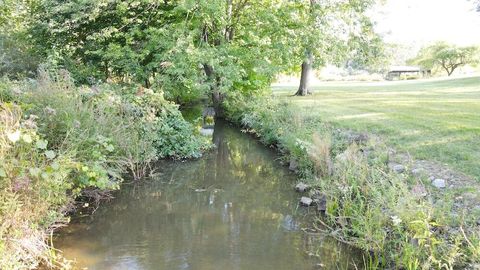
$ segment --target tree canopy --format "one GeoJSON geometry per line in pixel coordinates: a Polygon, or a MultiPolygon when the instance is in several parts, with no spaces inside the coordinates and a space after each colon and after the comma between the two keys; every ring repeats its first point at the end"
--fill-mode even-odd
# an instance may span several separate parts
{"type": "Polygon", "coordinates": [[[31,22],[30,18],[31,10],[35,3],[35,0],[0,0],[0,76],[7,74],[13,77],[17,77],[26,75],[33,74],[40,60],[33,51],[33,44],[31,41],[31,37],[28,32],[28,28],[31,22]]]}
{"type": "Polygon", "coordinates": [[[305,95],[310,93],[308,85],[310,75],[312,68],[321,67],[328,63],[341,65],[349,60],[359,66],[371,65],[376,60],[371,56],[378,55],[381,50],[381,40],[378,34],[373,31],[373,25],[365,12],[376,2],[369,0],[343,1],[332,0],[328,1],[311,0],[304,2],[306,12],[303,13],[302,24],[302,29],[298,31],[296,57],[302,62],[300,84],[296,95],[305,95]]]}
{"type": "Polygon", "coordinates": [[[275,72],[290,60],[287,56],[290,52],[286,32],[288,25],[296,23],[292,17],[300,12],[291,6],[297,4],[286,1],[232,0],[194,1],[190,0],[178,1],[133,0],[123,1],[104,1],[88,0],[79,2],[73,1],[43,0],[37,11],[37,24],[33,26],[32,30],[42,47],[59,51],[66,60],[71,61],[80,76],[83,72],[93,79],[114,78],[118,80],[143,82],[147,86],[158,84],[164,88],[168,97],[180,100],[195,97],[213,87],[219,91],[225,91],[234,87],[238,89],[256,89],[269,83],[275,72]]]}
{"type": "MultiPolygon", "coordinates": [[[[3,18],[17,17],[22,29],[24,45],[20,54],[26,56],[33,55],[52,65],[68,69],[78,83],[94,84],[106,80],[125,83],[140,83],[147,87],[162,89],[168,99],[184,104],[208,95],[217,104],[231,91],[254,92],[267,87],[279,72],[298,72],[302,62],[311,58],[311,67],[320,67],[327,63],[344,64],[347,59],[353,59],[356,65],[369,65],[381,52],[381,38],[373,32],[373,25],[365,13],[375,0],[299,0],[295,1],[273,0],[214,0],[208,1],[186,0],[113,0],[109,1],[83,0],[66,1],[60,0],[28,0],[16,1],[8,0],[1,10],[3,18]],[[20,12],[24,16],[14,16],[20,12]]],[[[21,39],[10,39],[11,49],[21,39]]],[[[3,55],[15,55],[10,52],[3,55]]]]}
{"type": "Polygon", "coordinates": [[[416,57],[409,60],[409,63],[419,65],[427,69],[440,68],[446,71],[449,76],[459,67],[469,64],[472,65],[479,63],[479,48],[475,46],[471,46],[461,47],[443,42],[438,42],[432,45],[422,48],[416,57]]]}

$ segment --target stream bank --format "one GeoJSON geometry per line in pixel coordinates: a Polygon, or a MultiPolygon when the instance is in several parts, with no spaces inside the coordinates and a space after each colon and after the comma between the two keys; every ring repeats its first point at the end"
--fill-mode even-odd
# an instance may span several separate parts
{"type": "Polygon", "coordinates": [[[217,148],[200,159],[182,162],[176,161],[161,161],[156,165],[161,173],[153,179],[132,185],[124,185],[112,201],[102,204],[92,216],[74,218],[70,225],[60,232],[54,243],[56,248],[61,249],[67,259],[76,259],[78,268],[87,267],[91,269],[286,269],[331,269],[337,267],[347,269],[355,263],[360,266],[360,254],[348,247],[322,234],[307,233],[302,229],[310,227],[312,220],[311,210],[298,207],[299,194],[292,190],[296,177],[275,160],[278,155],[249,136],[222,122],[217,122],[212,139],[217,148]]]}
{"type": "Polygon", "coordinates": [[[367,261],[367,269],[442,269],[446,268],[477,269],[480,264],[480,234],[477,210],[459,202],[464,199],[476,202],[467,196],[468,187],[440,192],[434,175],[433,180],[422,174],[409,173],[410,168],[419,169],[409,164],[400,164],[397,157],[380,137],[337,128],[317,115],[312,115],[308,108],[304,108],[282,99],[263,97],[252,98],[237,95],[230,98],[226,109],[228,119],[244,128],[244,132],[253,134],[264,144],[278,150],[285,165],[295,172],[300,180],[311,188],[303,200],[304,204],[309,204],[315,201],[320,202],[322,218],[316,220],[321,224],[320,229],[338,240],[365,251],[372,255],[367,261]]]}

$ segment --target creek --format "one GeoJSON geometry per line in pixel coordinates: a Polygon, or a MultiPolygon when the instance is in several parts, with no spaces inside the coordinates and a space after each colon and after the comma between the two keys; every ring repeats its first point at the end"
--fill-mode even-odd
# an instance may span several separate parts
{"type": "Polygon", "coordinates": [[[359,262],[358,253],[322,234],[306,232],[303,228],[310,228],[315,210],[298,206],[300,194],[294,192],[295,176],[277,161],[278,155],[272,150],[265,147],[253,138],[222,122],[217,122],[212,138],[216,148],[199,159],[190,161],[162,161],[156,164],[158,173],[153,179],[122,185],[122,189],[114,193],[114,199],[104,203],[91,215],[73,217],[71,224],[60,231],[54,241],[55,248],[60,249],[67,259],[75,260],[77,268],[100,269],[178,269],[207,270],[217,269],[244,270],[340,269],[352,269],[354,261],[359,262]]]}

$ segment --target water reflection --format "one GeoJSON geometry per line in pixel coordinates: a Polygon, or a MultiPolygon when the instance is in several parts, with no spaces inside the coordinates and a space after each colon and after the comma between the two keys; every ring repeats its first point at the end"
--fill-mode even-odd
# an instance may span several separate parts
{"type": "Polygon", "coordinates": [[[275,155],[249,137],[219,122],[212,137],[217,148],[204,158],[196,161],[180,162],[162,162],[158,164],[161,174],[156,179],[136,185],[124,186],[113,201],[105,204],[91,216],[78,219],[61,233],[56,242],[56,247],[64,250],[66,258],[77,260],[78,266],[93,269],[229,269],[235,270],[272,269],[317,269],[321,264],[326,269],[346,269],[354,256],[342,246],[324,236],[304,233],[300,228],[308,226],[308,218],[303,209],[297,209],[298,194],[292,192],[293,176],[275,162],[275,155]]]}

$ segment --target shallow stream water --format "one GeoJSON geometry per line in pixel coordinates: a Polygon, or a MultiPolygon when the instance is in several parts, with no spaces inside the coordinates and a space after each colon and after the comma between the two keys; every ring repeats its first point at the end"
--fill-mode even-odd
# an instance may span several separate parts
{"type": "Polygon", "coordinates": [[[278,163],[276,153],[261,145],[253,138],[224,123],[217,123],[213,136],[213,141],[217,147],[201,159],[183,162],[165,161],[158,163],[158,176],[140,183],[123,185],[121,190],[114,194],[114,199],[101,205],[92,215],[75,217],[70,225],[62,230],[55,239],[55,248],[61,249],[67,259],[76,260],[76,268],[101,269],[177,269],[206,270],[223,269],[232,270],[351,269],[358,254],[324,235],[308,233],[303,230],[311,225],[313,214],[298,206],[299,194],[293,192],[296,177],[278,163]]]}

